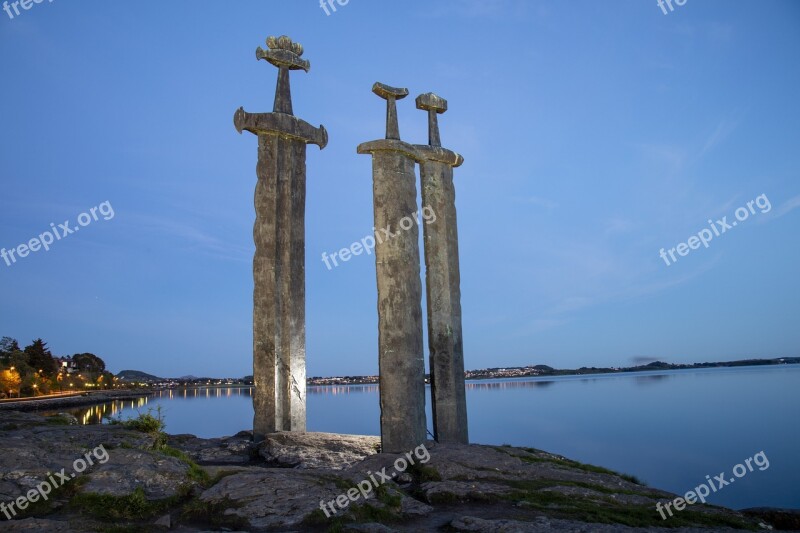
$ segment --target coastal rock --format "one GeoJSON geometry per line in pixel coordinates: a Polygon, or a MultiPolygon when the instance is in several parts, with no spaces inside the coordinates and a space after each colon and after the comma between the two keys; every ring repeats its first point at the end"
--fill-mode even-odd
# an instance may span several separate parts
{"type": "Polygon", "coordinates": [[[251,462],[253,446],[251,432],[242,432],[232,437],[208,439],[199,438],[192,435],[175,435],[168,438],[167,444],[183,451],[199,464],[206,465],[245,465],[251,462]]]}
{"type": "Polygon", "coordinates": [[[40,533],[44,531],[51,533],[74,533],[75,531],[71,526],[69,522],[63,521],[48,520],[42,519],[28,518],[28,519],[3,522],[2,530],[11,533],[40,533]]]}
{"type": "Polygon", "coordinates": [[[176,458],[166,456],[157,452],[132,449],[114,449],[109,452],[110,461],[94,469],[81,489],[81,493],[88,493],[121,497],[132,494],[137,488],[142,489],[148,500],[159,500],[176,496],[183,487],[188,484],[188,465],[176,458]]]}
{"type": "Polygon", "coordinates": [[[61,412],[63,413],[58,413],[56,416],[60,418],[62,420],[68,425],[79,425],[79,422],[77,418],[73,415],[68,413],[65,413],[61,412]]]}
{"type": "Polygon", "coordinates": [[[43,417],[37,414],[14,411],[7,411],[5,412],[0,412],[0,431],[13,431],[13,430],[29,428],[42,425],[45,421],[43,417]]]}
{"type": "Polygon", "coordinates": [[[281,467],[307,469],[317,468],[344,469],[378,452],[380,445],[380,438],[371,436],[359,436],[324,433],[298,433],[282,432],[268,435],[263,443],[259,447],[259,453],[269,464],[281,467]]]}
{"type": "Polygon", "coordinates": [[[171,527],[172,522],[170,514],[167,514],[162,517],[156,521],[154,522],[154,526],[163,528],[170,529],[171,527]]]}
{"type": "Polygon", "coordinates": [[[199,499],[211,509],[219,510],[222,522],[234,527],[245,525],[249,531],[267,531],[273,528],[289,528],[298,527],[315,513],[320,513],[320,502],[333,500],[342,492],[342,488],[337,487],[334,476],[327,477],[325,472],[305,472],[294,470],[264,468],[227,476],[214,486],[201,494],[199,499]]]}
{"type": "MultiPolygon", "coordinates": [[[[545,517],[538,517],[529,522],[502,519],[494,520],[466,516],[453,520],[450,524],[451,529],[458,532],[481,533],[545,533],[549,532],[578,533],[631,533],[644,531],[642,529],[614,524],[590,524],[567,520],[552,519],[545,517]]],[[[654,527],[643,529],[651,533],[705,533],[738,531],[730,528],[669,528],[654,527]]]]}
{"type": "Polygon", "coordinates": [[[434,511],[434,507],[421,502],[413,498],[403,495],[400,505],[400,513],[405,517],[410,517],[427,515],[434,511]]]}
{"type": "Polygon", "coordinates": [[[791,530],[795,530],[800,531],[800,510],[769,508],[749,508],[741,511],[744,515],[754,517],[770,523],[777,529],[786,531],[791,530]]]}
{"type": "Polygon", "coordinates": [[[348,532],[369,533],[396,533],[398,530],[389,527],[378,523],[369,523],[365,524],[359,524],[347,526],[344,531],[348,532]]]}
{"type": "Polygon", "coordinates": [[[422,485],[422,490],[428,503],[445,503],[457,501],[461,502],[496,499],[514,493],[513,489],[509,487],[492,483],[478,482],[445,481],[441,482],[430,482],[422,485]]]}
{"type": "MultiPolygon", "coordinates": [[[[8,415],[4,412],[0,426],[15,428],[3,431],[0,447],[0,501],[10,501],[48,479],[51,473],[63,471],[68,475],[74,471],[74,462],[102,444],[110,455],[117,455],[114,449],[122,446],[147,448],[152,446],[154,438],[150,435],[128,430],[118,426],[72,426],[36,415],[20,414],[8,415]]],[[[95,465],[88,468],[84,475],[102,467],[95,459],[95,465]]]]}

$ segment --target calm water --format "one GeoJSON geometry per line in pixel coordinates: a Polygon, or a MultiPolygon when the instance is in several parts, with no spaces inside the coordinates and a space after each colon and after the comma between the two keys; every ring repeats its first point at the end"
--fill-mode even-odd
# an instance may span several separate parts
{"type": "MultiPolygon", "coordinates": [[[[800,508],[800,423],[800,365],[674,371],[580,377],[534,378],[469,382],[467,392],[471,441],[478,443],[534,447],[638,476],[652,486],[682,494],[723,471],[729,479],[733,468],[762,450],[769,460],[769,468],[761,472],[758,468],[711,496],[709,502],[736,508],[763,506],[800,508]]],[[[252,407],[249,388],[167,390],[147,400],[110,404],[72,412],[86,423],[98,423],[104,414],[119,413],[125,418],[161,405],[170,433],[190,433],[204,437],[226,436],[252,426],[252,407]]],[[[376,385],[309,387],[308,400],[308,431],[379,435],[378,389],[376,385]]]]}

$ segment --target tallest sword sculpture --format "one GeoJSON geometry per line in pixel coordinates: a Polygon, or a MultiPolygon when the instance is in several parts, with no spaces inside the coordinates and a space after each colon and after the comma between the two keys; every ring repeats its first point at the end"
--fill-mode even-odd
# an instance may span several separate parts
{"type": "Polygon", "coordinates": [[[293,115],[289,77],[289,70],[310,70],[310,62],[302,59],[303,47],[285,36],[267,39],[268,50],[257,48],[256,57],[267,61],[279,69],[273,113],[250,114],[241,108],[234,114],[234,125],[240,134],[244,129],[258,136],[257,184],[255,194],[256,221],[254,228],[255,253],[253,265],[254,281],[253,333],[254,405],[254,441],[263,440],[268,433],[279,431],[306,431],[305,305],[305,238],[306,144],[316,144],[322,149],[327,145],[327,132],[323,126],[317,128],[293,115]]]}

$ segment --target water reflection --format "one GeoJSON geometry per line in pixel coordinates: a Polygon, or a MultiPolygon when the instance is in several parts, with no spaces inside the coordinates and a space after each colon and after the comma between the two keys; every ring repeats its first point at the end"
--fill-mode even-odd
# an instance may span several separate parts
{"type": "Polygon", "coordinates": [[[335,385],[313,386],[307,388],[307,395],[336,395],[360,393],[375,393],[379,391],[379,385],[375,384],[366,384],[362,385],[335,385]]]}
{"type": "MultiPolygon", "coordinates": [[[[109,418],[115,418],[126,410],[131,410],[135,411],[139,410],[147,405],[148,401],[147,396],[132,400],[117,400],[102,404],[86,407],[81,407],[69,409],[62,409],[58,411],[68,413],[74,416],[82,425],[101,424],[109,418]]],[[[58,414],[57,413],[44,413],[45,415],[58,414]]]]}
{"type": "MultiPolygon", "coordinates": [[[[180,399],[187,400],[196,398],[201,399],[242,397],[252,397],[253,387],[239,387],[217,388],[176,389],[171,389],[154,391],[151,396],[138,398],[133,400],[117,400],[97,405],[67,409],[62,409],[58,411],[68,413],[76,417],[80,424],[85,425],[108,423],[110,419],[116,419],[121,415],[126,414],[130,416],[147,413],[149,404],[155,400],[173,400],[180,399]]],[[[55,412],[44,415],[58,414],[55,412]]]]}
{"type": "Polygon", "coordinates": [[[541,381],[498,381],[476,382],[466,382],[466,388],[469,390],[482,390],[501,389],[524,388],[546,387],[554,384],[556,382],[552,380],[543,380],[541,381]]]}
{"type": "MultiPolygon", "coordinates": [[[[123,413],[129,416],[135,416],[140,413],[146,413],[150,402],[161,400],[173,400],[212,399],[241,397],[252,398],[254,386],[234,386],[232,387],[207,387],[157,390],[150,397],[144,397],[134,400],[114,401],[98,405],[62,410],[76,417],[81,424],[100,424],[110,418],[116,418],[123,413]]],[[[466,381],[466,389],[473,391],[498,391],[512,389],[541,389],[551,387],[554,383],[574,380],[589,383],[621,376],[618,374],[587,376],[560,376],[556,378],[532,378],[466,381]]],[[[379,384],[353,384],[345,385],[308,386],[306,393],[310,396],[375,395],[379,390],[379,384]]],[[[670,375],[660,374],[633,375],[636,385],[647,385],[667,379],[670,375]]]]}
{"type": "Polygon", "coordinates": [[[650,385],[656,382],[669,379],[672,376],[665,374],[656,374],[654,375],[635,376],[635,383],[638,385],[650,385]]]}

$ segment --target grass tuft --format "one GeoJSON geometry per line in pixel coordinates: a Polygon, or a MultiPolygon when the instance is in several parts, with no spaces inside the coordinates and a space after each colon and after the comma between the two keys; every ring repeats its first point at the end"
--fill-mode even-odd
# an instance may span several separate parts
{"type": "Polygon", "coordinates": [[[212,484],[212,479],[206,471],[196,463],[184,452],[166,445],[163,445],[157,450],[161,453],[167,456],[177,458],[189,467],[188,475],[189,479],[197,483],[206,488],[210,487],[212,484]]]}
{"type": "Polygon", "coordinates": [[[185,495],[179,495],[161,500],[148,500],[142,488],[138,487],[131,494],[124,496],[116,496],[91,493],[84,493],[74,496],[70,502],[72,508],[104,521],[131,520],[145,520],[165,511],[177,504],[185,495]]]}

